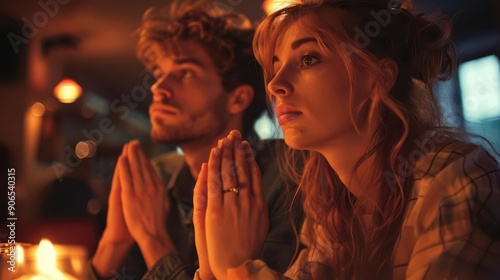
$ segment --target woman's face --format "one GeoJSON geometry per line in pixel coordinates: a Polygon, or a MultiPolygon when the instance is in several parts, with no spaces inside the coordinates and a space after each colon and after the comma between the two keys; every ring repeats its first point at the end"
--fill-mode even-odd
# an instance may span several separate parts
{"type": "MultiPolygon", "coordinates": [[[[334,145],[342,145],[359,136],[351,119],[350,107],[359,104],[360,98],[353,98],[354,104],[350,104],[350,98],[351,82],[345,65],[338,55],[328,55],[322,51],[319,44],[310,31],[303,28],[301,24],[302,19],[297,21],[285,32],[283,37],[278,41],[274,55],[273,72],[274,76],[268,85],[268,89],[275,99],[277,116],[284,133],[285,142],[292,148],[320,151],[329,149],[334,145]]],[[[364,92],[368,89],[370,79],[363,77],[358,77],[354,90],[364,92]]],[[[332,14],[333,25],[341,30],[342,26],[340,20],[332,14]]]]}

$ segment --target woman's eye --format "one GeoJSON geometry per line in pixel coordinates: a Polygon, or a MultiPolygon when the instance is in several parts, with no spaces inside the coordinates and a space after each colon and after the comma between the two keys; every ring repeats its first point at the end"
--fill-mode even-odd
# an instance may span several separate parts
{"type": "Polygon", "coordinates": [[[306,55],[302,57],[302,66],[310,66],[316,63],[319,60],[315,57],[310,55],[306,55]]]}

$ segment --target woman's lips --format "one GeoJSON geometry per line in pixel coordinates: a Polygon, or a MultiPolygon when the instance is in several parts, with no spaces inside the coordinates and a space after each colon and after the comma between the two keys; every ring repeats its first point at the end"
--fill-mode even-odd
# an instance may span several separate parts
{"type": "Polygon", "coordinates": [[[289,112],[291,113],[287,113],[281,114],[278,118],[278,123],[282,126],[288,123],[293,120],[301,114],[300,112],[289,112]]]}
{"type": "Polygon", "coordinates": [[[279,104],[281,105],[276,106],[276,114],[278,119],[278,123],[282,126],[293,120],[298,117],[302,113],[298,110],[288,105],[284,104],[279,104]]]}

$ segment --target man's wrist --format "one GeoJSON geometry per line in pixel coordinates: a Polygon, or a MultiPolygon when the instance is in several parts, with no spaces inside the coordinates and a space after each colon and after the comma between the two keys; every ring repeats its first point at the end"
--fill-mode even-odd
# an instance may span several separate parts
{"type": "Polygon", "coordinates": [[[105,228],[101,237],[99,241],[99,245],[103,243],[109,245],[117,246],[122,247],[127,247],[127,246],[131,247],[135,242],[133,238],[129,235],[126,237],[124,237],[128,235],[122,234],[119,235],[125,235],[120,238],[116,238],[117,234],[114,232],[110,231],[106,228],[105,228]]]}
{"type": "Polygon", "coordinates": [[[138,240],[138,244],[145,261],[148,269],[151,269],[157,261],[167,254],[172,253],[176,251],[176,249],[171,240],[169,236],[165,236],[161,237],[156,237],[144,238],[144,240],[138,240]]]}
{"type": "Polygon", "coordinates": [[[99,243],[96,252],[90,262],[92,267],[97,274],[101,277],[112,277],[112,271],[117,269],[122,263],[132,244],[130,244],[127,242],[114,242],[103,238],[99,243]]]}
{"type": "Polygon", "coordinates": [[[185,264],[177,252],[170,252],[165,255],[156,262],[153,267],[148,270],[142,279],[193,279],[196,269],[194,266],[185,264]]]}

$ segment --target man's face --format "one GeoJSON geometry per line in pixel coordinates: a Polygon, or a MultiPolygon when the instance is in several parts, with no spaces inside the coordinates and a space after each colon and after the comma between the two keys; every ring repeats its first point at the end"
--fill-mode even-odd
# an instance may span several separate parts
{"type": "Polygon", "coordinates": [[[153,100],[149,110],[150,118],[152,125],[151,136],[154,141],[176,145],[188,144],[193,142],[210,141],[224,131],[231,116],[226,109],[229,95],[223,88],[221,80],[211,59],[203,48],[196,43],[188,42],[179,42],[177,55],[167,52],[159,44],[152,47],[156,57],[155,64],[152,69],[157,82],[152,86],[153,100]]]}

